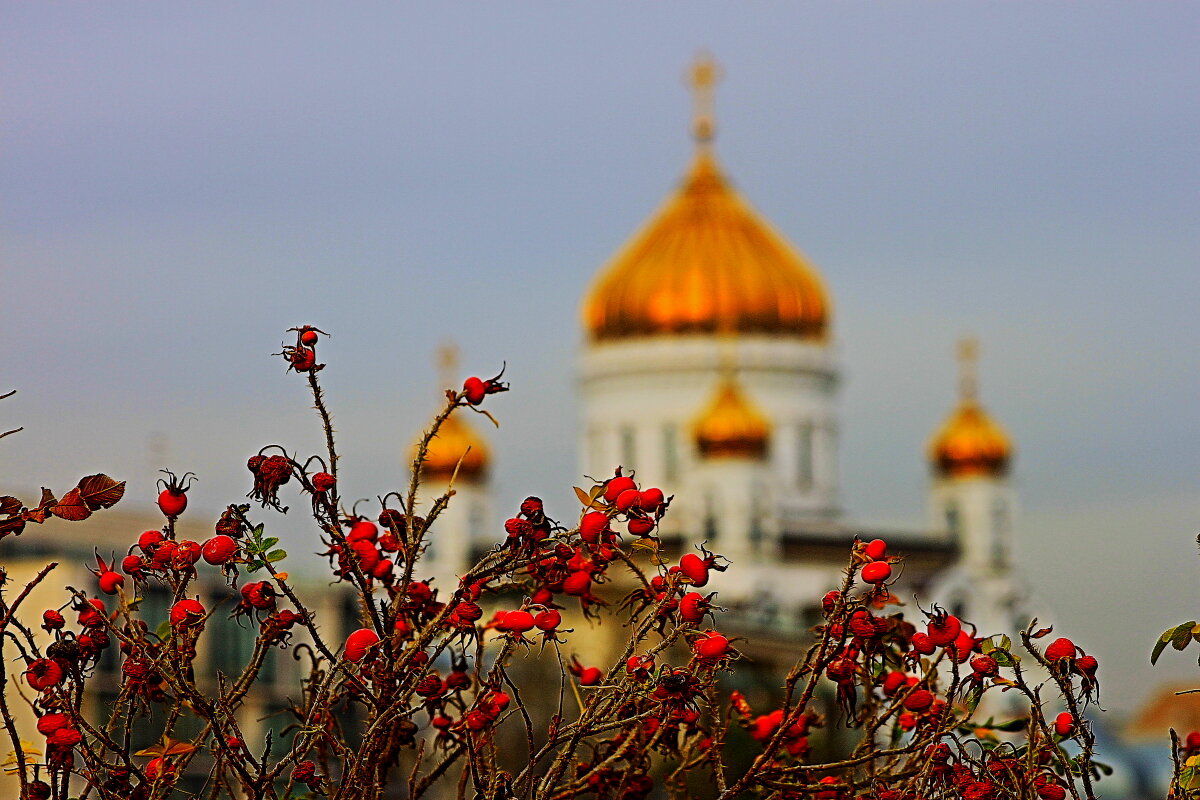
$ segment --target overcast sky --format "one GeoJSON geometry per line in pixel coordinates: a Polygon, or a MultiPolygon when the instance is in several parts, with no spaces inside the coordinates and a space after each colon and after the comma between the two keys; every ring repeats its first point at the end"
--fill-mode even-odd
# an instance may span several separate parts
{"type": "Polygon", "coordinates": [[[668,193],[689,160],[689,99],[680,78],[697,49],[709,48],[725,69],[717,94],[718,154],[744,195],[819,267],[835,299],[834,335],[845,377],[842,399],[844,502],[852,519],[913,528],[925,522],[925,441],[954,402],[954,339],[967,332],[981,337],[983,401],[1015,437],[1022,515],[1018,543],[1028,579],[1062,628],[1100,657],[1109,707],[1125,710],[1156,682],[1200,674],[1182,655],[1151,671],[1146,654],[1161,629],[1199,614],[1200,421],[1197,306],[1200,301],[1200,6],[1193,3],[353,3],[3,3],[0,42],[1,389],[20,390],[0,407],[0,428],[26,426],[0,448],[0,479],[7,485],[69,487],[78,476],[100,470],[131,481],[127,509],[151,502],[156,467],[199,472],[194,507],[214,511],[246,492],[245,457],[271,441],[314,453],[320,443],[301,382],[270,359],[288,326],[311,322],[335,334],[322,353],[353,495],[373,496],[398,486],[409,442],[435,404],[434,348],[451,337],[463,348],[465,371],[491,374],[506,359],[515,391],[490,403],[504,426],[493,434],[501,509],[534,492],[571,514],[578,304],[593,275],[668,193]]]}

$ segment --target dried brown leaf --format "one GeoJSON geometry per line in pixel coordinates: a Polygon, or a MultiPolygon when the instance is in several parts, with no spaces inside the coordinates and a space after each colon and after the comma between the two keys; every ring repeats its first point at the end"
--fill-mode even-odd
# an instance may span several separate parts
{"type": "Polygon", "coordinates": [[[41,499],[38,507],[44,509],[54,505],[58,502],[53,492],[45,487],[42,487],[41,499]]]}
{"type": "Polygon", "coordinates": [[[104,474],[96,474],[82,478],[77,487],[86,506],[92,511],[109,508],[117,503],[123,496],[125,489],[125,481],[119,482],[104,474]]]}
{"type": "Polygon", "coordinates": [[[58,504],[51,507],[50,512],[55,516],[68,521],[81,521],[87,519],[92,513],[83,499],[80,489],[76,487],[67,493],[58,504]]]}
{"type": "Polygon", "coordinates": [[[0,514],[11,516],[20,512],[22,505],[18,498],[11,496],[0,496],[0,514]]]}
{"type": "Polygon", "coordinates": [[[20,516],[14,516],[0,521],[0,537],[10,534],[21,534],[27,522],[20,516]]]}

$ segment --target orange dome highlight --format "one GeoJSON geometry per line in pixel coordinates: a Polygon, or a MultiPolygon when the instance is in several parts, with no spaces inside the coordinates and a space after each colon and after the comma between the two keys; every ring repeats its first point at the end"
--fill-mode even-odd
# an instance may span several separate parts
{"type": "Polygon", "coordinates": [[[826,338],[830,315],[830,299],[816,270],[739,197],[724,179],[709,148],[703,144],[680,189],[610,263],[595,282],[582,308],[583,323],[592,342],[649,336],[727,333],[731,334],[785,336],[822,341],[826,338]]]}
{"type": "MultiPolygon", "coordinates": [[[[421,475],[423,479],[440,482],[448,482],[458,469],[457,479],[470,482],[482,481],[486,476],[490,461],[490,452],[484,439],[465,421],[461,419],[461,412],[455,411],[443,422],[437,434],[430,442],[425,459],[421,465],[421,475]]],[[[414,457],[418,445],[414,445],[414,457]]]]}
{"type": "Polygon", "coordinates": [[[732,378],[724,378],[711,402],[694,423],[694,436],[701,455],[706,458],[766,458],[771,426],[768,420],[751,402],[732,378]]]}

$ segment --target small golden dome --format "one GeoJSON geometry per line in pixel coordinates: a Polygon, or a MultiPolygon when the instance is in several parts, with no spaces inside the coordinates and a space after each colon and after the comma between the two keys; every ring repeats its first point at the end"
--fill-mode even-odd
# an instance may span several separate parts
{"type": "Polygon", "coordinates": [[[829,297],[816,270],[740,197],[722,175],[709,144],[712,135],[711,90],[716,65],[701,60],[693,69],[693,84],[697,90],[696,136],[698,153],[680,188],[598,276],[582,307],[583,323],[592,342],[648,336],[726,333],[731,334],[782,336],[824,341],[831,314],[829,297]]]}
{"type": "Polygon", "coordinates": [[[761,459],[766,457],[770,433],[770,423],[744,394],[734,379],[728,377],[723,379],[711,403],[694,423],[694,436],[701,455],[706,458],[746,458],[761,459]]]}
{"type": "Polygon", "coordinates": [[[929,443],[929,459],[934,472],[943,478],[1000,477],[1006,475],[1013,453],[1013,446],[1007,434],[986,412],[977,401],[975,366],[977,346],[974,340],[961,340],[959,347],[960,369],[960,402],[929,443]]]}
{"type": "MultiPolygon", "coordinates": [[[[457,469],[457,480],[469,482],[478,482],[485,479],[490,461],[489,450],[481,435],[468,423],[460,418],[464,411],[457,410],[444,421],[437,434],[430,442],[425,459],[421,466],[422,479],[440,482],[449,481],[457,469]]],[[[414,445],[414,459],[416,454],[414,445]]]]}
{"type": "Polygon", "coordinates": [[[975,401],[962,401],[932,440],[929,447],[929,458],[936,473],[945,478],[958,478],[983,476],[1000,477],[1006,474],[1012,453],[1012,446],[1007,435],[975,401]]]}

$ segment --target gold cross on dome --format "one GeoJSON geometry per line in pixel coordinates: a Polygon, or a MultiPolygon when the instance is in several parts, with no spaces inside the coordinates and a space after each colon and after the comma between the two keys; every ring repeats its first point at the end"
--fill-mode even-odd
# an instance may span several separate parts
{"type": "Polygon", "coordinates": [[[457,374],[459,367],[459,349],[454,341],[446,341],[437,348],[437,360],[440,383],[446,388],[453,387],[457,381],[457,374]]]}
{"type": "Polygon", "coordinates": [[[702,143],[712,141],[714,129],[714,103],[715,85],[721,76],[719,66],[708,52],[702,52],[696,57],[688,71],[687,82],[693,92],[694,112],[693,129],[696,140],[702,143]]]}
{"type": "Polygon", "coordinates": [[[962,400],[975,400],[977,395],[977,369],[979,350],[978,340],[971,335],[960,339],[958,343],[959,377],[960,393],[962,400]]]}

